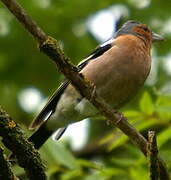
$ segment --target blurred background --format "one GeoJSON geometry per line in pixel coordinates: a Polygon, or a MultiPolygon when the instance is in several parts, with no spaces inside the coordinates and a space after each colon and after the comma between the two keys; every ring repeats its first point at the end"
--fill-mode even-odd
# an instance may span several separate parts
{"type": "MultiPolygon", "coordinates": [[[[170,125],[171,117],[171,54],[170,50],[171,44],[171,19],[170,14],[171,0],[151,0],[107,0],[103,1],[97,0],[32,0],[26,1],[18,0],[21,4],[44,31],[58,40],[67,56],[76,64],[84,58],[99,44],[104,42],[113,36],[114,32],[127,20],[136,20],[147,24],[156,32],[164,36],[166,41],[154,45],[152,49],[152,58],[153,60],[151,73],[144,87],[132,101],[121,110],[129,120],[129,122],[146,136],[148,130],[155,130],[157,134],[158,145],[161,157],[165,160],[169,170],[171,173],[171,129],[170,125]]],[[[149,176],[147,161],[138,149],[131,143],[127,137],[117,129],[107,126],[106,121],[100,121],[104,117],[98,117],[93,119],[88,119],[70,126],[67,130],[65,134],[59,142],[54,142],[51,138],[41,149],[41,154],[46,166],[48,176],[50,180],[60,179],[61,180],[112,180],[116,179],[129,180],[147,180],[149,176]]],[[[58,71],[53,63],[46,56],[39,52],[35,41],[16,20],[10,12],[0,4],[0,103],[7,111],[22,127],[28,136],[32,133],[26,129],[34,117],[41,109],[45,104],[50,95],[54,92],[64,78],[58,71]]],[[[25,179],[24,171],[18,167],[14,166],[14,171],[20,178],[25,179]]]]}

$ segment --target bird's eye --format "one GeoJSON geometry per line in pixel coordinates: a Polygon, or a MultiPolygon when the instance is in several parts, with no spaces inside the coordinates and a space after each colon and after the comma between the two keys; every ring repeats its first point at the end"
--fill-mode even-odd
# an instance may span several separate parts
{"type": "Polygon", "coordinates": [[[146,32],[149,32],[149,29],[146,27],[141,28],[146,32]]]}

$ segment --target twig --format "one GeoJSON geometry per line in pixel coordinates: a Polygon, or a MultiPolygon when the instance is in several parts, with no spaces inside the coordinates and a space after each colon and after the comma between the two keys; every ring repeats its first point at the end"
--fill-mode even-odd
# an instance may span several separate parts
{"type": "Polygon", "coordinates": [[[3,180],[1,179],[6,180],[17,180],[17,179],[16,175],[15,177],[11,169],[11,166],[7,159],[3,153],[3,150],[0,146],[0,179],[3,180]]]}
{"type": "MultiPolygon", "coordinates": [[[[39,39],[38,33],[33,33],[32,27],[30,26],[30,20],[34,23],[31,23],[31,24],[35,24],[34,22],[30,17],[29,22],[27,22],[27,18],[28,16],[24,9],[19,5],[17,4],[15,0],[1,0],[8,8],[17,18],[22,24],[24,24],[25,28],[32,34],[34,38],[38,39],[39,44],[41,50],[55,62],[60,70],[71,82],[77,89],[83,97],[85,97],[106,117],[110,120],[130,138],[140,149],[144,154],[145,155],[147,155],[146,146],[147,148],[147,142],[145,138],[134,128],[128,123],[124,117],[125,116],[121,116],[107,104],[106,104],[102,98],[98,96],[96,92],[94,92],[94,88],[92,84],[87,80],[79,73],[78,74],[77,68],[70,63],[69,60],[64,54],[60,48],[57,41],[49,36],[47,40],[47,36],[41,29],[42,35],[43,36],[39,39]],[[17,17],[20,17],[19,13],[20,14],[26,17],[20,18],[17,17]],[[42,39],[46,40],[43,43],[42,39]]],[[[159,159],[158,158],[160,170],[165,174],[167,178],[164,180],[169,180],[169,175],[163,161],[162,162],[160,158],[159,159]]],[[[34,30],[39,29],[41,28],[36,27],[38,28],[34,28],[34,30]]]]}
{"type": "Polygon", "coordinates": [[[19,165],[24,168],[30,180],[46,180],[46,176],[44,172],[44,165],[43,165],[38,152],[31,143],[26,140],[22,132],[20,127],[16,124],[6,112],[0,107],[0,136],[3,138],[2,141],[6,147],[10,149],[16,156],[19,165]]]}
{"type": "Polygon", "coordinates": [[[147,152],[150,164],[149,162],[149,164],[150,168],[149,166],[150,170],[150,179],[153,180],[158,180],[159,178],[159,170],[158,157],[157,159],[158,155],[158,150],[157,145],[155,132],[153,131],[149,131],[148,134],[148,141],[147,152]]]}

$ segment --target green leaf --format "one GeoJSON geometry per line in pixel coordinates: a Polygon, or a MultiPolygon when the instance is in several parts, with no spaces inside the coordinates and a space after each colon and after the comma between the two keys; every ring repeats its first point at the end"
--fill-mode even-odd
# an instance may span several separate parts
{"type": "Polygon", "coordinates": [[[128,111],[124,111],[124,116],[128,118],[136,118],[140,116],[141,116],[141,112],[133,110],[126,110],[128,111]]]}
{"type": "Polygon", "coordinates": [[[136,160],[135,162],[135,159],[131,158],[127,158],[123,157],[125,158],[119,158],[115,157],[111,159],[112,163],[116,163],[114,164],[118,167],[123,167],[124,168],[132,166],[134,163],[135,165],[136,160]]]}
{"type": "Polygon", "coordinates": [[[114,135],[115,137],[117,133],[116,131],[108,134],[100,140],[99,145],[103,145],[107,143],[112,141],[114,139],[114,135]]]}
{"type": "Polygon", "coordinates": [[[79,165],[83,168],[83,167],[90,168],[98,170],[101,170],[103,167],[103,165],[99,163],[96,163],[92,161],[90,161],[83,159],[79,159],[78,162],[79,165]]]}
{"type": "Polygon", "coordinates": [[[171,102],[169,98],[164,96],[159,96],[157,99],[156,104],[155,102],[156,106],[156,109],[155,109],[158,114],[160,118],[161,119],[165,121],[166,121],[170,120],[171,116],[171,102]]]}
{"type": "Polygon", "coordinates": [[[100,172],[101,176],[107,177],[105,178],[108,179],[112,179],[113,176],[123,175],[125,172],[125,170],[123,168],[121,169],[117,167],[112,168],[114,167],[110,168],[112,167],[108,167],[104,169],[100,172]]]}
{"type": "MultiPolygon", "coordinates": [[[[120,133],[116,132],[113,136],[114,141],[111,144],[108,149],[110,151],[120,146],[125,144],[125,143],[128,139],[128,137],[124,134],[122,132],[120,133]],[[116,137],[114,140],[115,135],[116,137]]],[[[141,121],[137,124],[134,125],[137,130],[142,131],[148,128],[153,126],[154,125],[158,123],[158,120],[154,118],[149,118],[148,121],[141,121]]]]}
{"type": "Polygon", "coordinates": [[[14,165],[13,168],[12,168],[15,173],[15,175],[19,176],[23,176],[21,175],[25,174],[24,169],[18,166],[19,165],[14,165]]]}
{"type": "Polygon", "coordinates": [[[159,116],[162,121],[166,121],[166,122],[170,121],[171,115],[171,106],[163,106],[161,107],[156,107],[156,112],[157,112],[159,116]]]}
{"type": "Polygon", "coordinates": [[[171,99],[167,97],[163,96],[158,96],[155,104],[156,104],[157,107],[170,107],[171,105],[171,99]]]}
{"type": "Polygon", "coordinates": [[[129,173],[131,177],[131,180],[147,180],[148,178],[148,173],[146,172],[149,172],[145,169],[141,167],[137,166],[135,167],[131,167],[130,169],[130,173],[129,173]]]}
{"type": "Polygon", "coordinates": [[[57,142],[59,143],[54,143],[56,142],[52,140],[48,140],[44,148],[45,150],[45,151],[41,153],[45,153],[48,157],[46,158],[51,158],[48,160],[53,161],[53,165],[55,163],[63,165],[67,167],[68,168],[73,169],[78,168],[76,169],[80,168],[78,164],[76,159],[71,153],[64,145],[64,144],[57,142]]]}
{"type": "Polygon", "coordinates": [[[152,118],[147,119],[149,120],[143,120],[138,124],[135,126],[138,131],[142,131],[147,129],[159,123],[158,119],[152,118]]]}
{"type": "Polygon", "coordinates": [[[147,92],[145,92],[142,97],[140,101],[140,108],[142,112],[148,115],[152,115],[154,111],[154,105],[152,101],[152,99],[149,93],[147,92]]]}
{"type": "Polygon", "coordinates": [[[159,148],[163,145],[170,139],[171,139],[171,127],[169,127],[167,128],[158,134],[157,137],[158,146],[159,148]]]}
{"type": "Polygon", "coordinates": [[[83,172],[81,170],[77,169],[76,170],[68,171],[62,174],[60,179],[63,180],[77,180],[82,178],[83,174],[83,172]]]}
{"type": "Polygon", "coordinates": [[[102,175],[97,174],[94,174],[90,175],[83,179],[86,180],[106,180],[106,178],[101,176],[102,175]]]}
{"type": "Polygon", "coordinates": [[[122,134],[120,137],[115,140],[114,141],[109,147],[108,150],[111,151],[116,148],[124,144],[128,139],[128,137],[127,136],[122,134]]]}

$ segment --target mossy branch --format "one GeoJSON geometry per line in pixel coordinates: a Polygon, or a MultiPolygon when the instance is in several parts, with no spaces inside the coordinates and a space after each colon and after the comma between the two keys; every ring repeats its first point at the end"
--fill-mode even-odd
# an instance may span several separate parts
{"type": "Polygon", "coordinates": [[[16,175],[15,177],[11,169],[11,165],[4,154],[3,155],[3,150],[0,146],[0,179],[7,180],[17,180],[17,179],[16,175]]]}
{"type": "Polygon", "coordinates": [[[28,176],[30,180],[46,180],[46,176],[44,172],[45,169],[40,158],[40,156],[38,152],[34,147],[33,144],[27,141],[26,138],[22,132],[20,127],[16,124],[8,114],[0,107],[0,136],[2,137],[2,141],[6,147],[12,151],[15,155],[17,159],[18,163],[21,167],[25,169],[26,173],[28,176]]]}
{"type": "Polygon", "coordinates": [[[165,164],[158,155],[158,150],[156,136],[155,131],[149,131],[148,134],[148,140],[147,151],[147,155],[149,159],[150,175],[151,180],[159,180],[157,179],[163,180],[168,179],[168,177],[166,173],[165,172],[165,171],[161,165],[160,161],[164,164],[165,164]]]}
{"type": "MultiPolygon", "coordinates": [[[[143,154],[147,156],[147,140],[133,127],[127,122],[125,117],[111,108],[108,104],[106,104],[102,98],[98,96],[93,85],[79,73],[78,72],[77,68],[70,63],[69,59],[65,56],[63,52],[60,48],[58,43],[59,42],[54,39],[46,35],[41,28],[37,26],[35,22],[31,19],[23,8],[14,0],[1,0],[14,15],[19,21],[27,29],[29,33],[31,33],[34,38],[38,40],[41,52],[42,51],[43,52],[55,62],[59,69],[71,82],[77,89],[83,97],[85,97],[108,119],[112,122],[124,133],[132,140],[143,153],[143,154]]],[[[165,180],[169,180],[169,175],[166,168],[164,163],[163,162],[159,157],[158,160],[160,169],[166,176],[165,180]]]]}
{"type": "Polygon", "coordinates": [[[149,131],[148,134],[148,142],[147,151],[149,162],[150,176],[150,180],[158,180],[159,176],[159,168],[158,157],[157,159],[158,155],[158,150],[157,145],[155,132],[153,131],[149,131]]]}

